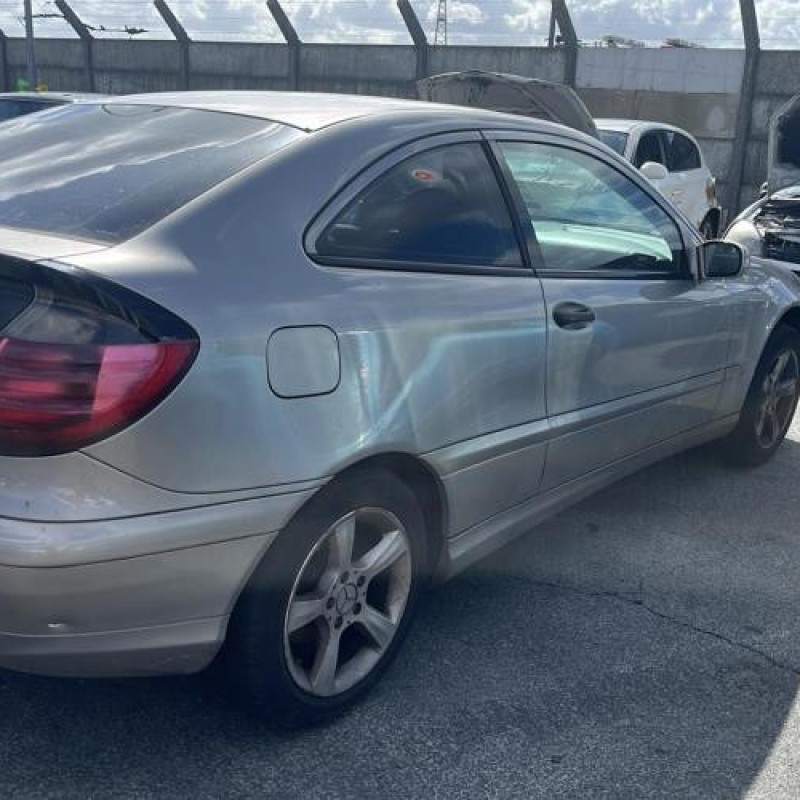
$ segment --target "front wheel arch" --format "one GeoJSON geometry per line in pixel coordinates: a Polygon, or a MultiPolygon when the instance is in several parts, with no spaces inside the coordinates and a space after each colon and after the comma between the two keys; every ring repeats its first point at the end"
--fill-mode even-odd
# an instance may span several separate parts
{"type": "Polygon", "coordinates": [[[782,443],[789,428],[797,406],[797,383],[800,378],[798,363],[800,359],[800,332],[793,326],[779,323],[771,333],[760,354],[758,363],[751,378],[736,427],[721,443],[722,452],[730,463],[744,467],[754,467],[763,464],[773,456],[782,443]],[[794,380],[786,383],[794,386],[792,395],[787,392],[779,400],[775,382],[770,388],[767,381],[772,360],[781,354],[781,350],[794,352],[794,380]],[[774,420],[775,439],[765,444],[760,441],[762,431],[758,423],[768,411],[774,420]],[[767,404],[773,398],[771,409],[767,404]],[[792,396],[791,407],[787,407],[792,396]]]}
{"type": "MultiPolygon", "coordinates": [[[[784,313],[784,314],[776,323],[770,333],[770,337],[771,339],[782,326],[786,326],[792,328],[800,334],[800,306],[794,306],[784,313]]],[[[765,343],[764,349],[766,349],[767,343],[765,343]]]]}

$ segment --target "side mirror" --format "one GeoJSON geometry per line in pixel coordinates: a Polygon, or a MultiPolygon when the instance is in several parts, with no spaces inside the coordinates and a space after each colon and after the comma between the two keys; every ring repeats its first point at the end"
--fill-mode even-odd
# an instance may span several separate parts
{"type": "Polygon", "coordinates": [[[666,179],[669,175],[667,168],[663,165],[656,162],[646,162],[639,168],[642,174],[651,181],[661,181],[666,179]]]}
{"type": "Polygon", "coordinates": [[[715,240],[702,243],[698,248],[701,274],[701,278],[708,279],[737,277],[742,274],[747,264],[749,257],[746,251],[739,245],[732,242],[715,240]]]}

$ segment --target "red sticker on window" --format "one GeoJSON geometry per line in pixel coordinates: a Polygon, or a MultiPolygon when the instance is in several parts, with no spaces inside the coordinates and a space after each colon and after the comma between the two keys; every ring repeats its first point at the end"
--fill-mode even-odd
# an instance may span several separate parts
{"type": "Polygon", "coordinates": [[[412,171],[412,177],[416,180],[424,182],[430,182],[438,179],[438,174],[431,170],[422,168],[419,168],[412,171]]]}

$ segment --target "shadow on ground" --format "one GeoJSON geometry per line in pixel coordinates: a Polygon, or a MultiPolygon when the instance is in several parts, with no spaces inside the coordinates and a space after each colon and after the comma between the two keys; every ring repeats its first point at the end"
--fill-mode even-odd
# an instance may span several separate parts
{"type": "Polygon", "coordinates": [[[0,673],[0,791],[8,797],[315,797],[481,798],[794,798],[800,795],[800,781],[791,756],[800,744],[800,714],[793,709],[800,676],[800,527],[796,520],[800,479],[800,444],[790,440],[773,463],[755,472],[730,471],[704,451],[663,463],[588,500],[427,597],[418,622],[396,666],[365,704],[333,725],[300,734],[276,734],[229,703],[212,677],[132,681],[62,681],[0,673]]]}

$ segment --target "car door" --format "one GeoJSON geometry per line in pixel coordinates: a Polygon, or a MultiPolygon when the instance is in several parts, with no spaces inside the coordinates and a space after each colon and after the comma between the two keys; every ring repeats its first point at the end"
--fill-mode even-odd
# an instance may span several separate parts
{"type": "Polygon", "coordinates": [[[449,500],[448,528],[452,536],[535,495],[541,483],[549,428],[545,400],[547,326],[542,288],[521,245],[521,234],[490,158],[487,144],[477,131],[423,139],[393,152],[360,175],[310,228],[306,238],[310,258],[325,268],[331,284],[330,317],[325,321],[339,338],[344,388],[348,370],[358,375],[359,394],[343,396],[340,427],[359,408],[358,427],[369,432],[359,444],[361,451],[390,442],[396,451],[421,453],[441,478],[449,500]]]}
{"type": "Polygon", "coordinates": [[[673,200],[679,209],[698,227],[708,212],[708,185],[710,176],[704,167],[698,146],[687,136],[678,131],[667,130],[663,132],[667,156],[667,164],[673,193],[677,193],[673,200]]]}
{"type": "Polygon", "coordinates": [[[647,182],[587,144],[552,136],[531,137],[493,134],[494,146],[511,182],[543,285],[548,318],[547,406],[551,429],[543,489],[555,487],[710,421],[714,417],[729,355],[732,306],[725,287],[713,282],[697,283],[688,270],[688,254],[683,230],[656,193],[647,190],[647,182]]]}
{"type": "Polygon", "coordinates": [[[658,181],[652,180],[651,183],[666,197],[681,210],[684,199],[684,187],[681,175],[670,171],[669,160],[669,152],[665,135],[666,131],[662,129],[648,129],[640,137],[634,156],[634,164],[639,170],[645,163],[652,162],[663,165],[668,173],[666,177],[658,181]]]}

